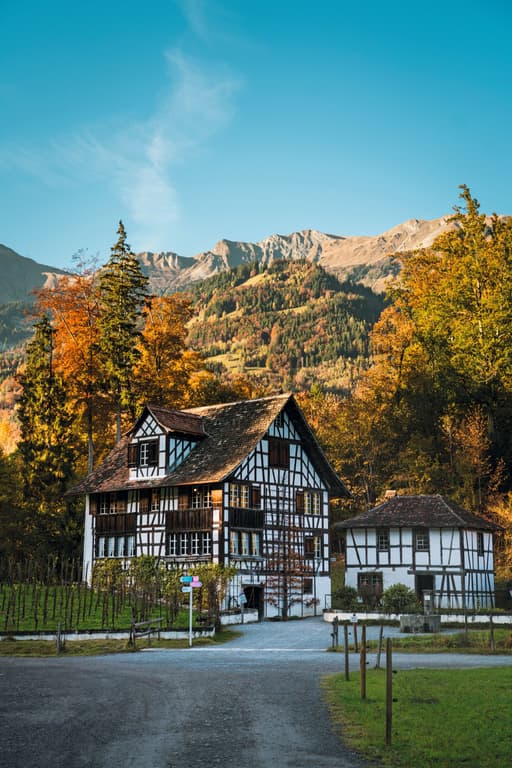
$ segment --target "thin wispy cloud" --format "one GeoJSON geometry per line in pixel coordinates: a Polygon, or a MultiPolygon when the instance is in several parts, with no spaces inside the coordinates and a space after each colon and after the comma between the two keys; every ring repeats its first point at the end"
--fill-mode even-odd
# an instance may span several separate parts
{"type": "Polygon", "coordinates": [[[45,184],[53,187],[103,181],[119,199],[127,217],[132,245],[156,250],[168,247],[173,230],[180,221],[180,201],[173,175],[176,164],[186,162],[187,158],[204,150],[209,138],[229,122],[233,113],[232,101],[239,84],[233,76],[216,74],[177,50],[165,52],[164,65],[167,69],[168,85],[153,113],[145,119],[127,126],[98,125],[80,130],[72,136],[62,137],[46,147],[10,147],[8,152],[0,156],[0,163],[13,165],[26,174],[38,177],[45,184]]]}

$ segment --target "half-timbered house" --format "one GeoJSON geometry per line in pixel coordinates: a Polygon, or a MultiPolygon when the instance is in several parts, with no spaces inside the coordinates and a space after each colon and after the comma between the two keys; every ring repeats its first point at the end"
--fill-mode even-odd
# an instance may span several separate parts
{"type": "Polygon", "coordinates": [[[264,616],[281,615],[307,615],[330,593],[328,524],[330,497],[348,496],[346,488],[329,464],[292,395],[277,396],[179,411],[149,406],[97,469],[73,490],[86,497],[84,559],[84,572],[91,574],[95,562],[105,558],[119,558],[124,564],[137,555],[153,555],[170,567],[184,568],[207,562],[236,566],[237,572],[226,599],[226,607],[236,607],[241,600],[264,616]]]}
{"type": "Polygon", "coordinates": [[[345,533],[346,555],[346,585],[356,588],[362,594],[374,593],[377,597],[387,588],[397,583],[404,584],[415,591],[420,601],[427,592],[435,607],[467,608],[490,607],[494,606],[493,525],[482,518],[466,511],[441,495],[395,496],[376,507],[358,516],[334,525],[336,531],[345,533]]]}

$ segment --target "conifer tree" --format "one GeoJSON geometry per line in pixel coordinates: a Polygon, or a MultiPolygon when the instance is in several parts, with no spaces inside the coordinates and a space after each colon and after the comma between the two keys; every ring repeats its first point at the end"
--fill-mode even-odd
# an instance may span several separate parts
{"type": "Polygon", "coordinates": [[[66,406],[66,390],[61,376],[55,373],[53,362],[53,329],[47,316],[43,315],[34,325],[34,335],[27,348],[25,369],[19,378],[23,391],[18,406],[21,438],[18,447],[21,466],[22,502],[26,517],[29,521],[34,544],[41,555],[60,538],[60,546],[66,548],[67,544],[60,535],[64,529],[69,530],[64,494],[73,476],[76,452],[72,430],[72,417],[66,406]]]}
{"type": "Polygon", "coordinates": [[[100,320],[100,347],[104,356],[108,390],[114,399],[116,414],[117,440],[121,438],[121,420],[123,412],[128,412],[133,419],[135,415],[135,399],[132,381],[132,372],[139,355],[137,344],[140,334],[140,320],[144,304],[147,297],[147,279],[142,272],[139,262],[126,241],[126,233],[121,220],[117,232],[119,238],[112,248],[110,259],[100,274],[99,283],[102,306],[102,314],[100,320]]]}

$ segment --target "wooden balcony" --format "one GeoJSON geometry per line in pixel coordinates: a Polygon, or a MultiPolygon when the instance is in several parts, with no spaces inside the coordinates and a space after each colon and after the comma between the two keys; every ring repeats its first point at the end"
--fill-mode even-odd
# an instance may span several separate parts
{"type": "Polygon", "coordinates": [[[213,525],[213,508],[188,508],[167,512],[166,515],[166,529],[167,533],[185,531],[204,531],[211,530],[213,525]]]}

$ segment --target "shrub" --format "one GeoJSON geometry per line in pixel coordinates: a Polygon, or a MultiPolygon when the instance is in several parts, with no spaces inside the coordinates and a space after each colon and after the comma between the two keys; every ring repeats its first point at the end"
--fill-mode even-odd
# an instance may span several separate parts
{"type": "Polygon", "coordinates": [[[336,591],[333,596],[336,602],[336,606],[340,609],[346,611],[354,611],[358,606],[358,594],[355,588],[348,586],[344,586],[336,591]]]}
{"type": "Polygon", "coordinates": [[[382,601],[384,610],[388,613],[395,613],[414,612],[418,611],[421,607],[414,591],[408,588],[406,585],[399,583],[391,586],[383,592],[382,601]]]}

